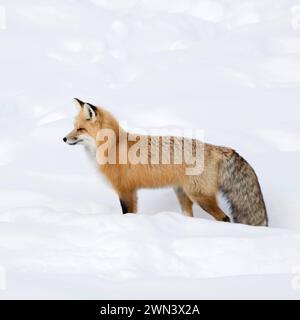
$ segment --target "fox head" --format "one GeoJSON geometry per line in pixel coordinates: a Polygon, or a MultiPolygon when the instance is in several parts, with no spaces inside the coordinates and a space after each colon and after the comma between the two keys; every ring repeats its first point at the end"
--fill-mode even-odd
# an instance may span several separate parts
{"type": "Polygon", "coordinates": [[[79,112],[75,118],[74,123],[74,129],[62,139],[64,142],[70,145],[75,145],[80,144],[84,145],[86,149],[93,157],[96,153],[97,146],[98,146],[104,143],[111,147],[118,139],[119,133],[124,131],[120,127],[118,121],[113,117],[111,113],[105,110],[101,107],[97,107],[89,103],[86,103],[76,98],[74,98],[75,104],[79,112]],[[103,129],[109,129],[110,134],[112,131],[114,134],[111,139],[107,141],[105,132],[108,130],[101,130],[103,129]]]}
{"type": "Polygon", "coordinates": [[[101,129],[100,113],[100,109],[88,103],[86,103],[76,98],[74,100],[79,112],[75,119],[74,124],[74,129],[68,134],[63,138],[63,141],[70,145],[82,144],[88,146],[89,146],[96,141],[97,132],[101,129]]]}

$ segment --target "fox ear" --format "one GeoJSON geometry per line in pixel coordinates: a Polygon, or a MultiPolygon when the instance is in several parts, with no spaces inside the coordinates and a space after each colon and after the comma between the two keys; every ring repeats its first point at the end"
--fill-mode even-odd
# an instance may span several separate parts
{"type": "Polygon", "coordinates": [[[83,108],[83,110],[86,120],[89,120],[94,121],[96,119],[97,115],[97,108],[94,106],[88,103],[84,103],[83,108]]]}
{"type": "Polygon", "coordinates": [[[83,108],[84,104],[84,102],[77,98],[74,98],[74,101],[75,105],[79,111],[83,108]]]}

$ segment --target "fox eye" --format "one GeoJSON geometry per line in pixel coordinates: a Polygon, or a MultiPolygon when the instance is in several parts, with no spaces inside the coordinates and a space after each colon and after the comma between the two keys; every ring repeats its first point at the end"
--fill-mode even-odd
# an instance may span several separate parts
{"type": "Polygon", "coordinates": [[[83,128],[78,128],[77,131],[85,132],[86,130],[83,128]]]}

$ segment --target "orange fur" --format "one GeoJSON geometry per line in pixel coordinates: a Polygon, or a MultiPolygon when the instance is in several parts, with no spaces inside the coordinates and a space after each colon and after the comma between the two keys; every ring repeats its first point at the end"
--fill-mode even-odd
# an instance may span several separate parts
{"type": "MultiPolygon", "coordinates": [[[[84,103],[78,100],[81,104],[81,109],[75,119],[74,130],[66,137],[71,140],[84,135],[88,135],[96,141],[97,135],[100,129],[112,129],[116,134],[117,140],[111,144],[110,148],[116,148],[116,164],[111,164],[107,163],[98,165],[100,172],[105,175],[107,179],[118,194],[123,208],[123,213],[130,212],[137,212],[137,191],[142,188],[150,188],[173,187],[175,191],[183,211],[187,216],[193,216],[192,206],[195,201],[198,204],[205,210],[218,220],[229,221],[229,219],[221,209],[217,206],[216,196],[219,190],[219,168],[224,156],[229,155],[235,151],[228,148],[220,147],[202,143],[196,140],[192,141],[194,150],[197,143],[204,148],[204,169],[202,174],[193,176],[186,175],[185,169],[189,166],[184,163],[180,164],[176,164],[173,159],[176,146],[176,137],[170,137],[171,147],[171,164],[163,164],[162,151],[165,146],[161,137],[157,137],[151,136],[147,137],[143,136],[148,146],[148,155],[149,159],[153,154],[151,148],[151,142],[158,148],[158,164],[153,164],[149,163],[145,164],[134,164],[130,163],[124,164],[119,164],[119,151],[120,147],[124,141],[119,139],[119,134],[125,135],[128,145],[128,149],[136,143],[133,141],[128,141],[128,134],[120,128],[117,120],[107,111],[99,107],[95,109],[95,117],[88,120],[82,106],[84,103]]],[[[100,147],[106,141],[97,141],[96,148],[100,147]]]]}

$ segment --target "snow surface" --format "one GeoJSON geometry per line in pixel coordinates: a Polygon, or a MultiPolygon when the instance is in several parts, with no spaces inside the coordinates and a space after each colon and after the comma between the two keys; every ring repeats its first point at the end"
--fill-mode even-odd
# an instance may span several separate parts
{"type": "Polygon", "coordinates": [[[0,112],[0,298],[118,298],[188,298],[192,299],[227,298],[300,298],[300,195],[298,165],[300,160],[300,114],[299,109],[300,87],[300,11],[298,1],[288,0],[275,1],[267,0],[246,1],[224,0],[154,0],[19,1],[0,1],[0,63],[1,67],[0,112]],[[128,128],[137,131],[146,128],[175,127],[202,129],[208,142],[230,146],[236,149],[254,166],[260,179],[270,218],[270,228],[259,228],[215,222],[199,208],[195,208],[197,218],[193,219],[182,216],[172,190],[140,191],[140,214],[122,216],[117,197],[105,182],[95,172],[81,147],[63,145],[62,138],[72,127],[72,119],[76,112],[72,100],[73,96],[108,107],[128,128]]]}

